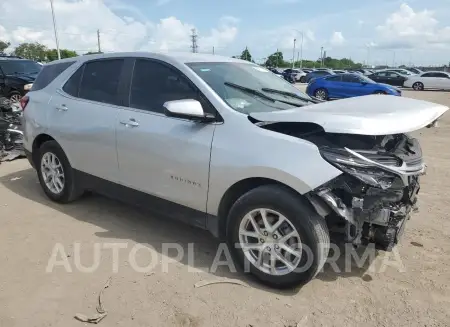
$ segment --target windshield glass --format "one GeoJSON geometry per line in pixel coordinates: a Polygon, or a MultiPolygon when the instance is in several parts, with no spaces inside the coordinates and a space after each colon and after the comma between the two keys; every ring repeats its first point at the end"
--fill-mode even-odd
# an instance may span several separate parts
{"type": "Polygon", "coordinates": [[[9,61],[5,61],[5,62],[0,61],[0,66],[4,74],[8,75],[13,74],[29,74],[38,73],[42,68],[42,66],[33,61],[23,60],[13,60],[9,61]]]}
{"type": "Polygon", "coordinates": [[[187,65],[211,87],[229,106],[238,111],[247,114],[254,112],[265,112],[288,109],[307,105],[311,98],[286,81],[281,77],[274,74],[265,68],[253,64],[230,62],[206,62],[202,63],[187,63],[187,65]]]}

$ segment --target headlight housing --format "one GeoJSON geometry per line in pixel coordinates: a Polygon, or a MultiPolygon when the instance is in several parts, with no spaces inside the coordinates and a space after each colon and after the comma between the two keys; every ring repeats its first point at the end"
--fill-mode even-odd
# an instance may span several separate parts
{"type": "Polygon", "coordinates": [[[27,91],[31,90],[31,89],[33,85],[33,83],[28,83],[30,84],[25,84],[24,86],[24,90],[27,91]]]}
{"type": "MultiPolygon", "coordinates": [[[[320,152],[323,158],[338,169],[356,178],[362,182],[371,186],[386,189],[392,186],[397,176],[390,172],[384,170],[378,166],[372,164],[352,155],[343,149],[325,148],[321,148],[320,152]]],[[[391,157],[385,157],[386,161],[390,161],[391,157]]],[[[395,163],[395,158],[391,160],[395,163]]]]}

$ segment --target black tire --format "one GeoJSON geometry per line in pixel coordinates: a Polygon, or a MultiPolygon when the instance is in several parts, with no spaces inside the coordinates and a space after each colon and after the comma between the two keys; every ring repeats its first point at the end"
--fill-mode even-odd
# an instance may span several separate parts
{"type": "Polygon", "coordinates": [[[306,83],[306,76],[301,76],[300,79],[300,83],[306,83]]]}
{"type": "Polygon", "coordinates": [[[328,96],[328,92],[327,90],[323,88],[320,88],[314,91],[314,97],[315,97],[322,100],[328,100],[329,94],[328,96]],[[324,92],[324,96],[318,96],[319,92],[320,92],[322,91],[324,92]]]}
{"type": "Polygon", "coordinates": [[[294,286],[300,284],[306,283],[315,277],[322,268],[326,261],[328,255],[330,244],[328,229],[325,220],[317,214],[308,201],[302,198],[297,194],[285,187],[276,185],[266,185],[255,188],[242,196],[234,203],[229,213],[227,224],[227,242],[236,263],[241,269],[250,268],[244,273],[251,273],[261,281],[270,286],[278,288],[285,288],[294,286]],[[265,208],[275,210],[285,216],[292,224],[296,229],[300,236],[303,247],[301,259],[297,266],[297,269],[285,275],[271,275],[260,270],[248,261],[243,251],[239,246],[234,246],[239,244],[239,227],[242,220],[246,214],[253,210],[260,208],[265,208]],[[311,251],[308,252],[303,249],[307,246],[311,251]],[[309,265],[304,267],[309,258],[309,265]],[[305,267],[305,269],[299,269],[298,268],[305,267]]]}
{"type": "Polygon", "coordinates": [[[83,194],[83,190],[78,186],[75,179],[74,172],[63,150],[56,141],[48,141],[43,143],[40,148],[36,150],[38,153],[36,165],[36,168],[40,184],[47,196],[53,201],[61,203],[68,203],[74,201],[83,194]],[[41,169],[41,162],[44,155],[49,152],[54,154],[62,165],[65,180],[63,188],[60,193],[55,193],[50,190],[44,181],[41,169]]]}
{"type": "Polygon", "coordinates": [[[424,90],[424,84],[420,82],[415,82],[412,86],[413,89],[417,91],[421,91],[424,90]]]}

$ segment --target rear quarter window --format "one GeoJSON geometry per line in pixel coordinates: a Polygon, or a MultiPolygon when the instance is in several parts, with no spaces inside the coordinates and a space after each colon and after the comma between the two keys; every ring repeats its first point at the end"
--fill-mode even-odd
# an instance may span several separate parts
{"type": "Polygon", "coordinates": [[[40,90],[44,88],[49,85],[52,81],[76,61],[72,61],[70,62],[66,62],[44,66],[33,83],[33,87],[32,87],[31,91],[35,91],[40,90]]]}

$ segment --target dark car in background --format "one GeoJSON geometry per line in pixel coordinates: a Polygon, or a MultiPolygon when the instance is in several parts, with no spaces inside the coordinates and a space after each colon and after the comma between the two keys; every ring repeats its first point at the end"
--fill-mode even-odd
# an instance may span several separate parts
{"type": "Polygon", "coordinates": [[[305,82],[308,83],[312,80],[319,77],[322,77],[335,74],[333,71],[329,70],[314,70],[316,71],[311,72],[306,75],[305,82]]]}
{"type": "Polygon", "coordinates": [[[307,86],[306,93],[310,96],[316,97],[321,100],[338,99],[375,94],[383,94],[388,95],[401,96],[401,91],[393,86],[377,83],[362,74],[347,73],[343,74],[332,75],[321,78],[315,79],[307,86]]]}
{"type": "Polygon", "coordinates": [[[0,97],[6,97],[13,101],[19,101],[21,97],[25,95],[31,88],[38,74],[43,66],[34,61],[15,57],[0,57],[0,97]]]}
{"type": "Polygon", "coordinates": [[[408,77],[400,73],[393,71],[380,71],[375,73],[368,76],[369,78],[378,83],[383,83],[395,86],[403,86],[404,82],[406,81],[408,77]]]}

